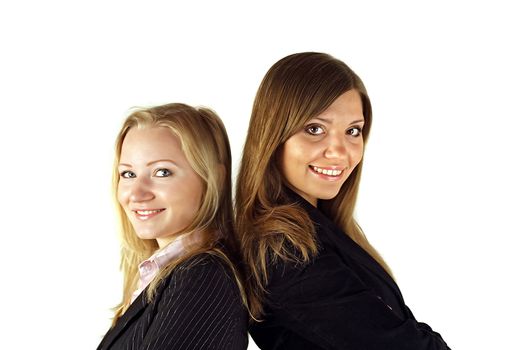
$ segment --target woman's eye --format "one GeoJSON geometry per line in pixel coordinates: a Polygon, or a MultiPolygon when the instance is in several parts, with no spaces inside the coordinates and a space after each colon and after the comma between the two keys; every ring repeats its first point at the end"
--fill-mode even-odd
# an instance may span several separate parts
{"type": "Polygon", "coordinates": [[[132,172],[127,170],[122,172],[121,171],[120,176],[123,178],[133,178],[137,176],[132,172]]]}
{"type": "Polygon", "coordinates": [[[155,172],[155,176],[158,177],[166,177],[172,174],[168,169],[159,169],[155,172]]]}
{"type": "Polygon", "coordinates": [[[321,126],[317,125],[310,125],[306,127],[305,131],[310,134],[313,135],[317,135],[322,134],[324,130],[323,129],[321,126]]]}
{"type": "Polygon", "coordinates": [[[347,133],[350,135],[354,137],[357,137],[361,135],[362,129],[358,127],[354,127],[349,129],[348,128],[347,133]]]}

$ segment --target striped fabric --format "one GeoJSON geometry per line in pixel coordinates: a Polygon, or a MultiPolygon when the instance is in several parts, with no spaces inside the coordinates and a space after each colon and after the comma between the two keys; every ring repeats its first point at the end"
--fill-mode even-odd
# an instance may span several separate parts
{"type": "Polygon", "coordinates": [[[139,350],[176,349],[246,349],[248,344],[247,333],[247,316],[241,300],[238,288],[231,273],[218,258],[205,254],[193,258],[187,263],[173,271],[158,288],[155,298],[150,304],[145,302],[145,292],[140,295],[118,321],[114,328],[110,329],[99,346],[98,350],[115,349],[139,350]]]}

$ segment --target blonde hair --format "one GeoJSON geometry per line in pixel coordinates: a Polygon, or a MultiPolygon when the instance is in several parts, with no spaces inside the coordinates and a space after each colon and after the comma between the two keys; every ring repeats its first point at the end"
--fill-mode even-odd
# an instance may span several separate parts
{"type": "Polygon", "coordinates": [[[200,253],[207,253],[220,257],[231,268],[245,302],[241,271],[234,266],[238,264],[238,251],[233,228],[233,211],[231,199],[231,153],[227,133],[221,120],[212,110],[205,108],[195,108],[178,102],[150,108],[136,110],[126,118],[117,137],[115,151],[115,160],[113,174],[113,195],[117,210],[121,234],[122,247],[121,256],[121,267],[124,277],[122,302],[116,307],[113,323],[124,313],[128,306],[133,292],[137,287],[139,275],[138,265],[153,254],[159,247],[155,239],[142,239],[138,237],[124,210],[117,200],[117,192],[120,175],[117,168],[120,161],[123,141],[131,128],[166,127],[180,138],[182,149],[192,168],[201,177],[204,187],[200,209],[191,223],[180,234],[197,230],[203,231],[203,242],[192,251],[177,259],[164,268],[149,285],[147,291],[147,299],[151,301],[158,285],[174,268],[200,253]]]}
{"type": "MultiPolygon", "coordinates": [[[[285,180],[278,167],[278,159],[284,143],[304,126],[307,121],[320,114],[342,94],[353,89],[359,92],[361,98],[365,123],[363,131],[364,142],[368,137],[372,120],[371,104],[364,85],[360,78],[343,62],[323,53],[306,52],[290,55],[280,60],[272,66],[263,79],[256,95],[236,184],[235,212],[236,216],[236,231],[239,237],[241,249],[248,273],[247,280],[250,310],[253,315],[257,317],[263,314],[263,302],[268,281],[268,265],[280,259],[304,263],[317,254],[314,226],[304,209],[291,202],[285,192],[285,180]]],[[[390,269],[380,255],[368,241],[353,216],[363,164],[362,160],[343,185],[337,196],[330,200],[319,200],[318,207],[357,243],[364,249],[391,275],[390,269]]]]}

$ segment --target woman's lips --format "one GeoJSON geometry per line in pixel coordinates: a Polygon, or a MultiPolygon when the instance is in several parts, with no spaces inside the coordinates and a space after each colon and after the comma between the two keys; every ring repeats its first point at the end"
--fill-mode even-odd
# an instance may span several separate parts
{"type": "Polygon", "coordinates": [[[321,167],[310,165],[309,167],[310,171],[316,175],[317,176],[325,180],[332,181],[336,181],[342,178],[346,167],[321,167]]]}
{"type": "Polygon", "coordinates": [[[159,214],[165,210],[166,209],[142,209],[140,210],[132,210],[136,217],[140,220],[144,221],[149,219],[159,214]]]}

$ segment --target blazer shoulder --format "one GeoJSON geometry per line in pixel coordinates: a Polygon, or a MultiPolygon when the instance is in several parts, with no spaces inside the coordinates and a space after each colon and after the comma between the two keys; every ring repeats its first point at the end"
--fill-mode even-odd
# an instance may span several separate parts
{"type": "Polygon", "coordinates": [[[225,298],[232,300],[238,300],[242,305],[240,289],[234,273],[224,260],[218,257],[208,253],[203,253],[192,257],[175,268],[168,277],[166,283],[164,293],[168,293],[184,291],[190,291],[208,299],[209,302],[219,301],[216,299],[225,298]]]}

